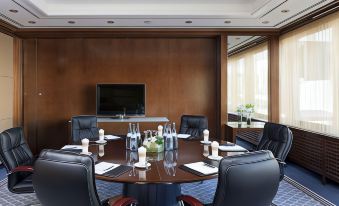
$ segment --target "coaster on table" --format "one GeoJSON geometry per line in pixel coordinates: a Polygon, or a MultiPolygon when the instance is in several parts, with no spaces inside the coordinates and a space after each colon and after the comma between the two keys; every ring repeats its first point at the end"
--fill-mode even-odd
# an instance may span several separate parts
{"type": "Polygon", "coordinates": [[[211,144],[211,141],[202,141],[204,140],[200,141],[202,144],[211,144]]]}
{"type": "MultiPolygon", "coordinates": [[[[140,164],[140,162],[138,162],[134,164],[135,167],[140,168],[146,168],[146,165],[145,164],[143,165],[140,164]]],[[[150,167],[151,165],[151,163],[147,163],[147,167],[150,167]]]]}
{"type": "Polygon", "coordinates": [[[92,153],[91,152],[85,153],[81,152],[80,154],[85,155],[92,155],[92,153]]]}
{"type": "Polygon", "coordinates": [[[104,144],[108,142],[105,140],[96,140],[98,141],[94,141],[99,144],[104,144]]]}
{"type": "Polygon", "coordinates": [[[208,158],[212,160],[220,160],[224,157],[220,156],[214,157],[215,156],[209,155],[208,158]]]}

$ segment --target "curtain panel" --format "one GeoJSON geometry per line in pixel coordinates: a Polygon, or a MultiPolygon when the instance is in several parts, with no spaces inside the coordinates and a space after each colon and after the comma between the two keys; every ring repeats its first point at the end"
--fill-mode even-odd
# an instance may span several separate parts
{"type": "Polygon", "coordinates": [[[235,113],[239,105],[252,104],[254,105],[254,109],[255,111],[253,117],[258,119],[267,120],[268,116],[268,51],[267,42],[259,45],[246,50],[240,53],[233,55],[228,58],[227,78],[228,96],[228,110],[235,113]]]}
{"type": "Polygon", "coordinates": [[[280,47],[280,73],[280,123],[289,125],[313,131],[332,135],[339,136],[339,53],[339,13],[338,12],[324,18],[281,36],[279,41],[280,47]]]}

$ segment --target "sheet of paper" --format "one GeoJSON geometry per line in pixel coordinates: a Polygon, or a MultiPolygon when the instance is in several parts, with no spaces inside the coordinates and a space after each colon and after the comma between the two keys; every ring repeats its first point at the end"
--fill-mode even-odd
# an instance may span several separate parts
{"type": "Polygon", "coordinates": [[[120,137],[119,136],[109,135],[105,135],[105,139],[109,140],[120,139],[120,137]]]}
{"type": "Polygon", "coordinates": [[[207,165],[203,162],[194,162],[196,163],[185,164],[185,166],[190,168],[191,169],[201,173],[205,175],[207,175],[214,174],[218,172],[218,168],[217,167],[205,166],[207,165]]]}
{"type": "Polygon", "coordinates": [[[185,139],[191,136],[190,134],[178,134],[177,137],[180,138],[185,139]]]}
{"type": "Polygon", "coordinates": [[[82,146],[80,145],[66,145],[60,149],[69,149],[80,150],[78,149],[82,150],[82,146]]]}
{"type": "Polygon", "coordinates": [[[246,152],[247,150],[244,148],[238,145],[231,146],[230,144],[230,146],[220,145],[219,148],[219,150],[224,151],[228,151],[230,152],[235,151],[237,152],[242,151],[246,152]]]}
{"type": "Polygon", "coordinates": [[[101,162],[95,165],[95,173],[100,175],[105,173],[116,168],[117,167],[121,165],[112,163],[105,162],[101,162]]]}

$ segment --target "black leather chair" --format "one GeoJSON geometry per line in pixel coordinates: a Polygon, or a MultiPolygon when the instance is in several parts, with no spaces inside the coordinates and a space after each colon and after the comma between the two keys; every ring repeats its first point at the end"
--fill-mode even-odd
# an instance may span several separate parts
{"type": "MultiPolygon", "coordinates": [[[[226,157],[221,160],[219,167],[219,172],[217,188],[212,205],[215,206],[222,206],[226,205],[233,206],[269,206],[277,193],[279,184],[279,175],[280,175],[278,162],[270,151],[255,151],[257,152],[246,153],[239,155],[226,157]]],[[[196,199],[190,196],[181,195],[178,200],[190,205],[198,206],[202,204],[196,199]]]]}
{"type": "Polygon", "coordinates": [[[203,137],[203,131],[204,129],[208,129],[208,120],[206,116],[190,115],[184,115],[181,117],[181,121],[179,133],[182,134],[190,134],[192,137],[196,138],[196,137],[200,138],[203,137]]]}
{"type": "Polygon", "coordinates": [[[90,140],[97,140],[99,136],[99,130],[97,127],[97,117],[95,116],[86,115],[82,115],[80,116],[76,116],[72,117],[72,139],[74,143],[79,143],[82,139],[86,138],[90,140]]]}
{"type": "Polygon", "coordinates": [[[257,150],[270,150],[277,159],[279,161],[280,165],[281,175],[280,180],[282,180],[284,176],[284,168],[285,162],[284,162],[291,148],[293,139],[293,136],[291,131],[287,126],[279,124],[271,123],[266,123],[264,127],[264,128],[261,139],[258,145],[257,150]]]}
{"type": "Polygon", "coordinates": [[[71,152],[55,150],[43,150],[34,165],[35,171],[33,175],[33,184],[38,198],[42,205],[53,206],[90,206],[117,205],[122,206],[136,204],[135,200],[131,198],[116,198],[114,203],[107,200],[101,202],[99,199],[96,188],[95,179],[94,160],[89,156],[76,154],[71,152]]]}
{"type": "Polygon", "coordinates": [[[25,140],[22,128],[16,127],[3,131],[0,135],[0,159],[3,163],[7,171],[8,179],[8,188],[10,192],[17,193],[33,193],[34,191],[32,183],[32,177],[34,157],[28,145],[25,140]]]}

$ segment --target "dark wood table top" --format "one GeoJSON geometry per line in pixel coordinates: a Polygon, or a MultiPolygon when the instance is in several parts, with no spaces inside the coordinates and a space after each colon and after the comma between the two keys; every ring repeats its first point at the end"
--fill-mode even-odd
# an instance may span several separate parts
{"type": "MultiPolygon", "coordinates": [[[[179,168],[180,165],[190,163],[206,160],[208,160],[207,156],[211,153],[211,146],[205,146],[196,140],[179,140],[179,149],[173,152],[151,153],[147,153],[148,160],[151,165],[147,170],[135,168],[129,172],[125,173],[118,177],[114,178],[107,177],[100,175],[96,175],[97,179],[114,182],[143,184],[148,183],[161,183],[165,184],[180,183],[185,183],[199,181],[216,178],[218,174],[201,177],[183,170],[179,168]],[[204,154],[204,148],[205,150],[205,157],[204,154]],[[206,153],[208,149],[208,154],[206,153]]],[[[131,159],[136,159],[137,163],[137,152],[131,152],[125,149],[125,140],[123,139],[118,140],[108,141],[106,145],[104,145],[104,154],[99,155],[99,144],[90,144],[89,151],[98,155],[98,162],[104,161],[119,164],[128,165],[131,159]]],[[[239,154],[239,152],[221,152],[219,149],[219,155],[224,156],[239,154]]]]}

